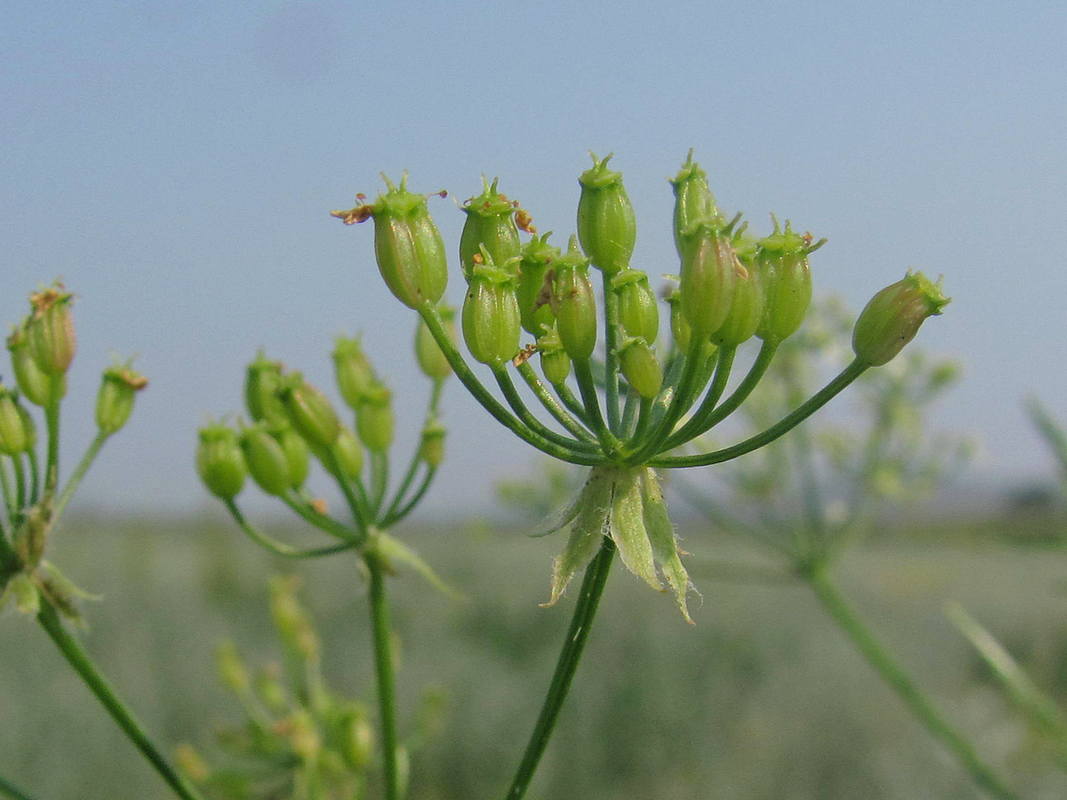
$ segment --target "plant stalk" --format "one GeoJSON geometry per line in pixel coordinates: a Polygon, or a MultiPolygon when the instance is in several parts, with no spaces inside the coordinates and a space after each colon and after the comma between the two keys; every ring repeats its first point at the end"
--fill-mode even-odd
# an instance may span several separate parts
{"type": "Polygon", "coordinates": [[[369,593],[379,708],[379,720],[384,771],[385,800],[399,800],[396,748],[397,741],[395,705],[395,681],[393,665],[389,610],[386,598],[384,570],[377,557],[369,553],[365,560],[370,576],[370,588],[369,593]]]}
{"type": "Polygon", "coordinates": [[[599,551],[586,570],[573,616],[546,696],[523,757],[504,800],[520,800],[525,794],[548,743],[582,655],[609,573],[615,550],[611,537],[604,537],[599,551]]]}
{"type": "Polygon", "coordinates": [[[36,618],[67,661],[135,746],[176,794],[184,800],[204,800],[197,790],[169,764],[153,743],[144,730],[104,677],[98,671],[88,654],[77,640],[68,633],[51,602],[42,596],[41,608],[36,618]]]}

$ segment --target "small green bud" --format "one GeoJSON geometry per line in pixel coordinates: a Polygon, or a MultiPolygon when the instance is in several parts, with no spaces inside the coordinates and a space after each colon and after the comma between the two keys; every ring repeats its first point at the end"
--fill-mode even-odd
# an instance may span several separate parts
{"type": "MultiPolygon", "coordinates": [[[[452,369],[445,355],[441,350],[423,319],[420,317],[416,330],[415,341],[415,351],[417,363],[425,375],[434,380],[442,380],[452,375],[452,369]]],[[[443,306],[438,309],[444,324],[444,328],[453,344],[456,340],[455,313],[452,307],[443,306]]]]}
{"type": "Polygon", "coordinates": [[[229,640],[221,641],[215,652],[217,670],[222,683],[232,691],[241,695],[249,689],[249,675],[245,664],[233,642],[229,640]]]}
{"type": "Polygon", "coordinates": [[[10,456],[18,455],[27,449],[29,442],[23,417],[20,413],[16,392],[7,388],[0,384],[0,453],[10,456]]]}
{"type": "Polygon", "coordinates": [[[288,424],[288,414],[279,396],[279,392],[283,381],[282,363],[268,359],[261,349],[254,360],[247,365],[244,390],[246,407],[253,420],[288,424]]]}
{"type": "Polygon", "coordinates": [[[650,345],[641,336],[628,339],[619,346],[618,353],[620,368],[625,378],[637,393],[644,398],[651,399],[657,395],[661,387],[663,378],[662,369],[650,345]]]}
{"type": "Polygon", "coordinates": [[[628,267],[636,239],[636,220],[634,211],[623,184],[621,173],[607,168],[608,161],[612,158],[611,153],[602,160],[593,155],[593,167],[583,172],[579,178],[581,190],[577,213],[577,229],[581,246],[593,265],[609,275],[628,267]]]}
{"type": "Polygon", "coordinates": [[[556,319],[559,338],[571,359],[582,361],[589,359],[596,345],[597,331],[597,308],[595,295],[588,273],[588,260],[584,258],[578,248],[576,238],[572,236],[566,253],[557,261],[554,271],[551,300],[556,319]]]}
{"type": "Polygon", "coordinates": [[[266,494],[278,496],[282,495],[293,485],[289,470],[289,461],[283,448],[276,438],[272,436],[266,424],[259,423],[242,431],[239,440],[249,474],[266,494]]]}
{"type": "Polygon", "coordinates": [[[475,360],[491,366],[498,366],[514,357],[519,348],[520,317],[516,294],[516,278],[510,272],[496,267],[483,251],[484,262],[476,265],[471,276],[462,311],[462,330],[468,349],[475,360]]]}
{"type": "Polygon", "coordinates": [[[352,705],[341,711],[339,722],[340,744],[341,753],[349,767],[358,772],[364,771],[368,766],[373,756],[374,748],[374,735],[373,728],[369,722],[365,711],[360,706],[352,705]]]}
{"type": "Polygon", "coordinates": [[[546,290],[546,280],[551,266],[561,255],[560,249],[546,242],[551,233],[547,233],[542,236],[535,236],[523,246],[519,268],[517,294],[522,326],[527,332],[536,337],[540,336],[545,329],[553,323],[554,317],[550,302],[550,285],[546,290]]]}
{"type": "Polygon", "coordinates": [[[754,255],[754,267],[757,279],[762,284],[765,304],[763,317],[756,334],[766,341],[781,341],[794,333],[801,325],[811,300],[812,288],[808,255],[823,245],[826,239],[813,243],[810,234],[798,234],[792,231],[788,220],[784,231],[780,230],[776,218],[774,232],[758,242],[754,255]]]}
{"type": "Polygon", "coordinates": [[[427,209],[427,196],[409,192],[406,187],[407,177],[405,173],[398,188],[386,177],[387,191],[379,196],[373,205],[363,204],[347,211],[335,211],[331,214],[347,224],[362,222],[369,218],[374,218],[376,260],[381,274],[388,287],[401,302],[414,309],[424,302],[438,303],[447,285],[447,258],[443,239],[427,209]]]}
{"type": "Polygon", "coordinates": [[[346,426],[342,426],[340,434],[333,447],[333,453],[344,475],[350,478],[359,478],[363,465],[363,446],[355,432],[346,426]]]}
{"type": "Polygon", "coordinates": [[[459,248],[463,273],[469,282],[483,245],[493,263],[503,266],[519,256],[521,247],[518,231],[514,218],[517,206],[497,190],[497,178],[489,185],[483,177],[483,191],[481,195],[468,199],[461,207],[467,217],[461,233],[459,248]]]}
{"type": "Polygon", "coordinates": [[[537,348],[540,353],[540,362],[543,374],[551,384],[556,385],[564,383],[570,373],[571,365],[571,360],[561,342],[557,328],[553,324],[537,341],[537,348]]]}
{"type": "Polygon", "coordinates": [[[736,347],[754,336],[763,317],[764,309],[763,291],[759,281],[743,267],[739,265],[732,304],[726,318],[712,338],[713,342],[721,346],[736,347]]]}
{"type": "Polygon", "coordinates": [[[199,443],[196,460],[198,473],[206,486],[211,493],[223,500],[231,500],[241,491],[247,470],[236,432],[222,423],[205,426],[199,430],[199,443]]]}
{"type": "Polygon", "coordinates": [[[670,325],[675,347],[682,353],[688,352],[691,342],[692,330],[681,309],[681,296],[679,288],[673,288],[665,298],[670,307],[670,325]]]}
{"type": "Polygon", "coordinates": [[[394,431],[394,418],[391,400],[391,392],[383,384],[376,384],[364,397],[357,408],[356,423],[359,437],[367,448],[374,452],[385,452],[392,443],[394,431]]]}
{"type": "Polygon", "coordinates": [[[289,480],[290,488],[298,489],[303,486],[309,473],[310,463],[310,457],[308,444],[297,432],[287,425],[283,427],[272,429],[272,434],[282,449],[286,457],[289,480]]]}
{"type": "Polygon", "coordinates": [[[37,365],[30,352],[27,330],[29,318],[23,324],[13,330],[7,341],[7,346],[10,352],[12,365],[16,383],[22,394],[29,402],[42,407],[47,404],[51,393],[52,382],[58,380],[61,385],[60,397],[66,393],[66,376],[54,377],[43,372],[37,365]]]}
{"type": "Polygon", "coordinates": [[[280,395],[291,425],[310,444],[328,448],[336,439],[340,430],[340,423],[331,403],[321,391],[305,381],[300,373],[293,373],[283,379],[280,395]]]}
{"type": "Polygon", "coordinates": [[[133,410],[136,393],[147,387],[148,381],[144,376],[136,372],[128,364],[110,367],[103,372],[95,412],[96,424],[101,432],[108,435],[114,434],[126,424],[133,410]]]}
{"type": "Polygon", "coordinates": [[[23,424],[26,446],[25,451],[28,452],[36,446],[37,438],[37,430],[36,423],[26,407],[20,403],[17,403],[17,409],[23,424]]]}
{"type": "Polygon", "coordinates": [[[732,228],[740,218],[736,218],[725,226],[713,220],[706,220],[698,223],[682,237],[682,250],[680,284],[681,309],[692,330],[692,335],[701,339],[709,338],[725,321],[733,302],[734,287],[740,267],[730,241],[732,228]]]}
{"type": "Polygon", "coordinates": [[[650,287],[647,274],[639,270],[627,269],[621,271],[611,278],[611,288],[619,298],[619,322],[626,334],[632,337],[641,337],[649,344],[655,343],[659,330],[659,312],[655,294],[650,287]]]}
{"type": "Polygon", "coordinates": [[[673,222],[674,239],[679,256],[682,255],[684,238],[699,222],[719,216],[714,197],[709,188],[706,173],[693,159],[693,151],[689,150],[686,161],[675,177],[670,179],[675,197],[673,222]]]}
{"type": "Polygon", "coordinates": [[[30,301],[32,311],[27,326],[30,354],[41,371],[50,376],[60,376],[66,372],[75,355],[76,340],[71,309],[74,294],[66,292],[62,284],[57,282],[52,286],[31,294],[30,301]]]}
{"type": "Polygon", "coordinates": [[[446,428],[434,417],[423,427],[419,448],[419,458],[431,468],[439,467],[444,458],[444,446],[446,434],[446,428]]]}
{"type": "Polygon", "coordinates": [[[943,307],[951,301],[942,292],[940,279],[936,284],[919,272],[909,271],[903,279],[877,292],[868,303],[858,317],[853,331],[853,349],[858,360],[870,366],[880,366],[890,361],[916,334],[923,321],[929,316],[941,314],[943,307]]]}
{"type": "Polygon", "coordinates": [[[350,408],[356,409],[363,398],[372,388],[376,380],[375,372],[358,339],[352,338],[338,337],[335,342],[335,347],[331,355],[334,364],[336,384],[343,399],[350,408]]]}

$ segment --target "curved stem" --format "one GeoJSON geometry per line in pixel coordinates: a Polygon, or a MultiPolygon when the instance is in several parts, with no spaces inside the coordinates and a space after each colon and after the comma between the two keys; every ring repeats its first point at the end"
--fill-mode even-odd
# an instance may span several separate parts
{"type": "Polygon", "coordinates": [[[688,456],[664,457],[652,460],[650,466],[658,468],[676,468],[708,465],[733,459],[764,446],[783,435],[810,416],[855,380],[868,368],[867,364],[855,360],[806,402],[770,428],[733,446],[712,452],[688,456]]]}
{"type": "Polygon", "coordinates": [[[643,441],[638,440],[637,449],[627,461],[635,465],[644,464],[650,456],[654,455],[671,434],[674,426],[684,413],[688,405],[688,398],[692,395],[707,345],[704,341],[694,339],[684,360],[681,376],[677,385],[666,390],[672,392],[671,400],[662,419],[658,421],[650,434],[643,441]]]}
{"type": "Polygon", "coordinates": [[[386,598],[383,569],[376,556],[369,553],[365,560],[370,576],[370,589],[369,593],[379,708],[379,718],[384,770],[385,800],[399,800],[396,750],[397,742],[395,707],[395,691],[389,611],[386,598]]]}
{"type": "Polygon", "coordinates": [[[27,452],[30,471],[30,505],[36,504],[40,496],[40,466],[35,448],[30,448],[27,452]]]}
{"type": "Polygon", "coordinates": [[[294,491],[280,496],[281,500],[300,517],[313,526],[336,538],[349,542],[358,541],[361,536],[359,532],[338,522],[328,515],[317,512],[294,491]]]}
{"type": "Polygon", "coordinates": [[[553,385],[553,389],[567,410],[583,424],[591,428],[591,423],[587,415],[584,407],[564,381],[553,385]]]}
{"type": "Polygon", "coordinates": [[[601,463],[603,459],[578,455],[548,441],[537,435],[515,417],[489,393],[466,363],[452,342],[444,328],[440,313],[433,304],[426,302],[417,309],[457,377],[480,404],[499,422],[529,444],[547,454],[566,462],[590,466],[601,463]]]}
{"type": "Polygon", "coordinates": [[[18,508],[16,504],[16,492],[11,482],[11,478],[8,472],[4,457],[0,456],[0,491],[2,491],[4,503],[6,507],[8,518],[14,530],[17,525],[17,520],[18,508]]]}
{"type": "Polygon", "coordinates": [[[587,444],[596,445],[596,439],[582,425],[577,419],[567,412],[549,393],[527,361],[518,365],[517,370],[528,386],[549,413],[578,440],[587,444]]]}
{"type": "Polygon", "coordinates": [[[28,500],[26,479],[24,467],[21,454],[16,454],[11,458],[16,481],[16,504],[20,518],[23,510],[26,508],[28,500]]]}
{"type": "Polygon", "coordinates": [[[494,376],[509,405],[522,422],[526,424],[532,431],[548,440],[566,448],[588,452],[595,452],[595,447],[586,442],[570,438],[553,431],[540,422],[529,410],[518,393],[509,373],[503,365],[492,367],[494,376]]]}
{"type": "Polygon", "coordinates": [[[716,355],[716,364],[711,386],[700,405],[688,421],[680,428],[669,436],[660,451],[673,449],[691,440],[704,431],[703,422],[715,409],[725,390],[733,364],[736,348],[732,347],[720,347],[716,355]]]}
{"type": "Polygon", "coordinates": [[[204,800],[195,788],[169,764],[107,681],[98,671],[87,653],[78,641],[67,632],[50,601],[42,597],[40,610],[37,616],[38,621],[71,666],[131,741],[174,792],[184,800],[204,800]]]}
{"type": "Polygon", "coordinates": [[[428,467],[417,489],[410,499],[398,508],[389,512],[381,523],[383,527],[389,527],[395,524],[407,516],[416,507],[431,485],[437,471],[437,467],[428,467]]]}
{"type": "Polygon", "coordinates": [[[585,359],[580,361],[574,361],[573,365],[586,416],[590,421],[590,427],[596,435],[604,451],[609,454],[615,452],[617,441],[605,424],[600,408],[596,387],[589,360],[585,359]]]}
{"type": "Polygon", "coordinates": [[[55,528],[66,507],[72,498],[82,480],[109,436],[110,435],[100,431],[87,448],[81,459],[75,468],[59,496],[52,514],[52,527],[55,528]]]}
{"type": "Polygon", "coordinates": [[[852,610],[822,568],[807,571],[806,577],[822,606],[880,676],[897,694],[929,732],[950,750],[976,783],[991,796],[1005,800],[1013,800],[1017,797],[982,760],[971,743],[944,719],[926,696],[874,637],[871,632],[852,610]]]}
{"type": "Polygon", "coordinates": [[[388,485],[388,458],[386,454],[378,451],[372,451],[370,455],[371,467],[371,493],[369,507],[372,519],[377,516],[385,496],[388,485]]]}
{"type": "Polygon", "coordinates": [[[361,481],[348,478],[339,459],[332,449],[327,452],[332,468],[331,472],[347,503],[360,534],[360,541],[364,540],[367,535],[366,530],[372,518],[366,493],[361,481]]]}
{"type": "Polygon", "coordinates": [[[232,499],[223,501],[238,524],[247,536],[262,547],[277,555],[290,558],[314,558],[328,555],[357,547],[357,542],[351,541],[341,544],[318,548],[302,550],[276,540],[263,533],[250,523],[246,519],[234,501],[232,499]]]}
{"type": "Polygon", "coordinates": [[[0,776],[0,795],[5,796],[14,800],[33,800],[31,797],[0,776]]]}
{"type": "Polygon", "coordinates": [[[525,794],[550,738],[580,660],[607,580],[615,550],[614,544],[610,537],[604,537],[599,552],[586,569],[575,610],[543,705],[522,760],[504,800],[520,800],[525,794]]]}
{"type": "Polygon", "coordinates": [[[778,342],[765,341],[748,373],[727,400],[717,407],[710,406],[705,409],[703,404],[694,417],[673,437],[668,442],[669,447],[674,447],[706,432],[726,418],[741,406],[765,375],[778,349],[778,342]]]}
{"type": "Polygon", "coordinates": [[[45,485],[44,494],[46,498],[51,497],[54,493],[58,485],[59,475],[59,446],[60,424],[60,409],[65,383],[64,379],[53,377],[50,381],[49,395],[44,408],[46,421],[47,435],[47,458],[45,474],[45,485]]]}

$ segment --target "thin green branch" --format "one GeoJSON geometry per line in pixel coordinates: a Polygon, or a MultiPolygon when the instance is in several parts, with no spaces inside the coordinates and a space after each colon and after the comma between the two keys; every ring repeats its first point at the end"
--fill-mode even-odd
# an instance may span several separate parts
{"type": "Polygon", "coordinates": [[[389,611],[385,591],[384,571],[376,556],[369,554],[364,558],[370,575],[370,587],[369,594],[379,708],[379,720],[384,770],[385,800],[400,800],[397,767],[397,738],[395,704],[395,680],[393,668],[391,632],[389,620],[389,611]]]}
{"type": "Polygon", "coordinates": [[[617,449],[618,443],[614,436],[607,427],[601,412],[597,391],[589,359],[573,361],[573,365],[587,419],[590,421],[590,428],[596,435],[604,452],[612,455],[617,449]]]}
{"type": "Polygon", "coordinates": [[[359,545],[356,541],[349,541],[342,544],[303,550],[278,541],[260,531],[246,519],[234,501],[230,499],[223,502],[244,533],[255,542],[269,551],[277,555],[289,558],[312,558],[330,555],[335,553],[353,549],[359,545]]]}
{"type": "Polygon", "coordinates": [[[611,288],[611,276],[608,272],[601,270],[603,285],[603,301],[605,324],[605,369],[604,373],[605,399],[608,427],[617,437],[622,435],[619,412],[619,366],[617,350],[618,344],[619,296],[611,288]]]}
{"type": "Polygon", "coordinates": [[[509,405],[522,422],[526,424],[533,432],[556,444],[569,449],[590,453],[596,452],[596,447],[587,441],[567,437],[549,429],[529,411],[518,392],[505,366],[501,365],[493,367],[493,373],[502,392],[509,405]]]}
{"type": "Polygon", "coordinates": [[[949,749],[978,785],[991,796],[1004,800],[1016,800],[1017,795],[1009,789],[981,758],[971,743],[963,736],[941,715],[922,691],[874,637],[872,633],[853,611],[821,567],[808,570],[805,575],[822,606],[880,676],[897,694],[932,735],[949,749]]]}
{"type": "Polygon", "coordinates": [[[708,465],[734,459],[766,445],[788,432],[810,416],[855,380],[869,367],[856,359],[818,392],[802,405],[770,428],[733,446],[712,452],[687,456],[662,457],[653,460],[649,465],[658,468],[677,468],[708,465]]]}
{"type": "Polygon", "coordinates": [[[94,461],[102,447],[109,437],[107,433],[101,431],[94,438],[87,448],[81,459],[75,468],[59,496],[52,514],[52,527],[55,529],[66,507],[70,502],[82,480],[94,461]]]}
{"type": "Polygon", "coordinates": [[[0,776],[0,795],[6,796],[12,800],[34,800],[31,796],[22,791],[0,776]]]}
{"type": "Polygon", "coordinates": [[[361,539],[360,532],[346,526],[327,515],[318,512],[305,500],[294,491],[279,497],[287,506],[308,523],[330,535],[347,542],[355,542],[361,539]]]}
{"type": "Polygon", "coordinates": [[[407,502],[387,515],[382,522],[382,527],[391,527],[409,515],[413,509],[417,506],[430,487],[437,471],[437,467],[428,467],[421,480],[419,486],[407,502]]]}
{"type": "Polygon", "coordinates": [[[548,743],[582,655],[610,570],[615,550],[612,538],[604,536],[598,553],[586,569],[575,610],[544,702],[522,760],[504,800],[520,800],[525,794],[548,743]]]}
{"type": "Polygon", "coordinates": [[[587,444],[596,445],[596,439],[581,423],[553,398],[527,361],[524,361],[517,366],[517,371],[547,411],[566,429],[578,440],[587,444]]]}
{"type": "Polygon", "coordinates": [[[37,616],[38,621],[70,665],[130,740],[174,792],[184,800],[204,800],[198,791],[168,763],[131,712],[121,700],[107,681],[98,671],[88,654],[77,640],[68,633],[50,601],[42,597],[40,611],[37,616]]]}

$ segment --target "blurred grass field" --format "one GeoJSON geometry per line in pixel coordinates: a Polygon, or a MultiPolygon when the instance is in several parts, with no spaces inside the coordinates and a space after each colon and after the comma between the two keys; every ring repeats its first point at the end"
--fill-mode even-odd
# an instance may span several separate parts
{"type": "MultiPolygon", "coordinates": [[[[912,718],[823,615],[804,587],[725,580],[711,560],[751,561],[750,550],[689,524],[680,528],[694,580],[703,595],[692,628],[682,621],[669,598],[652,593],[620,568],[613,575],[568,704],[529,797],[533,800],[704,800],[812,800],[826,798],[975,798],[981,796],[961,770],[912,718]]],[[[215,677],[213,651],[220,638],[233,637],[253,663],[278,657],[268,613],[266,579],[273,573],[297,571],[324,640],[324,670],[334,688],[373,702],[366,602],[354,558],[295,565],[264,554],[219,517],[184,521],[70,519],[51,555],[80,584],[105,598],[87,606],[87,646],[145,723],[169,748],[189,740],[211,753],[211,727],[239,720],[240,711],[215,677]]],[[[1067,562],[1052,535],[1066,527],[1059,517],[1021,517],[912,527],[852,549],[838,570],[841,588],[937,703],[1026,798],[1064,798],[1067,783],[1000,694],[969,647],[940,612],[946,600],[958,600],[1002,640],[1054,698],[1067,705],[1067,562]]],[[[544,610],[550,563],[559,541],[527,538],[519,528],[474,523],[437,530],[414,524],[399,532],[469,599],[452,603],[411,574],[391,582],[402,660],[399,678],[403,727],[412,730],[422,689],[439,688],[447,699],[441,730],[413,759],[412,800],[487,800],[503,793],[538,710],[574,598],[544,610]]],[[[0,619],[0,773],[42,800],[147,800],[169,796],[33,622],[9,610],[0,619]]]]}

